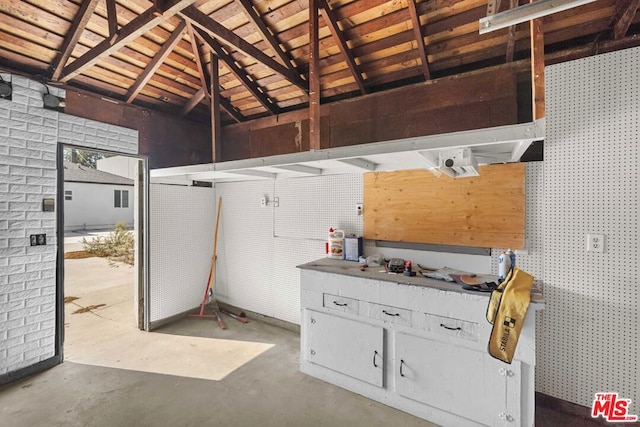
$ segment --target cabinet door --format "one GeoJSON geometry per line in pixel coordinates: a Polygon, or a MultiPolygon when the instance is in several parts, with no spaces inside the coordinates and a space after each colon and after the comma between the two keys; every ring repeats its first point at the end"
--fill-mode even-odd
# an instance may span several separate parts
{"type": "Polygon", "coordinates": [[[398,332],[395,336],[395,392],[409,398],[446,411],[487,425],[502,425],[501,415],[504,416],[505,406],[505,377],[499,373],[499,363],[483,353],[451,345],[403,334],[398,332]]]}
{"type": "Polygon", "coordinates": [[[384,360],[383,345],[383,328],[364,323],[310,310],[305,310],[303,341],[303,357],[308,361],[374,385],[383,387],[383,364],[384,360]]]}

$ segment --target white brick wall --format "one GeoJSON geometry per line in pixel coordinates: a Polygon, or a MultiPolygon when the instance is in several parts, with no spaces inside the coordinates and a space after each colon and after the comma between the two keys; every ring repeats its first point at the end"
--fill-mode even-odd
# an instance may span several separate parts
{"type": "MultiPolygon", "coordinates": [[[[132,154],[138,153],[137,131],[97,122],[43,109],[42,95],[46,92],[43,84],[18,76],[2,74],[2,79],[13,82],[12,101],[0,99],[0,375],[29,366],[54,356],[56,267],[57,248],[55,212],[42,212],[42,198],[56,198],[57,188],[56,154],[60,143],[132,154]],[[29,247],[29,234],[47,233],[47,246],[29,247]]],[[[50,86],[49,91],[56,96],[65,97],[64,91],[50,86]]]]}

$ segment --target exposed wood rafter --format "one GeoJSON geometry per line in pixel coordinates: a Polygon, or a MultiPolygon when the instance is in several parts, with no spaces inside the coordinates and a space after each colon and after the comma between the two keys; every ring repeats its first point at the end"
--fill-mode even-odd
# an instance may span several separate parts
{"type": "Polygon", "coordinates": [[[618,0],[618,5],[617,10],[622,10],[613,26],[613,40],[619,40],[626,36],[626,34],[640,5],[640,0],[618,0]]]}
{"type": "Polygon", "coordinates": [[[206,97],[206,88],[202,86],[190,99],[182,108],[181,113],[183,116],[188,114],[191,111],[206,97]]]}
{"type": "Polygon", "coordinates": [[[87,0],[82,3],[60,49],[60,53],[52,65],[52,80],[57,81],[60,77],[65,66],[70,56],[87,24],[97,5],[99,0],[87,0]]]}
{"type": "Polygon", "coordinates": [[[195,7],[191,6],[186,8],[180,12],[183,18],[191,20],[192,24],[221,41],[234,47],[244,54],[253,58],[264,65],[270,68],[278,74],[306,92],[307,90],[307,84],[298,74],[291,71],[283,65],[271,58],[236,34],[202,12],[195,7]]]}
{"type": "Polygon", "coordinates": [[[420,56],[422,67],[422,72],[426,81],[431,79],[430,72],[426,49],[424,42],[424,36],[422,30],[415,0],[407,0],[409,13],[411,20],[413,28],[414,36],[417,42],[417,48],[420,56]]]}
{"type": "Polygon", "coordinates": [[[64,68],[61,76],[60,81],[67,82],[88,68],[94,65],[103,58],[108,56],[117,51],[131,41],[137,38],[159,24],[163,22],[184,8],[198,0],[184,0],[176,1],[174,0],[172,6],[166,9],[164,13],[160,14],[154,6],[146,10],[120,29],[119,36],[117,40],[112,44],[109,39],[106,39],[64,68]]]}
{"type": "Polygon", "coordinates": [[[137,79],[134,85],[128,90],[126,102],[131,103],[136,97],[148,82],[159,67],[182,38],[186,26],[185,22],[181,20],[180,24],[175,29],[171,35],[156,54],[139,77],[137,79]]]}
{"type": "MultiPolygon", "coordinates": [[[[533,120],[545,118],[545,73],[544,68],[545,64],[544,51],[544,41],[543,24],[542,19],[535,19],[530,21],[531,58],[532,99],[533,105],[533,120]]],[[[536,0],[530,0],[532,3],[536,0]]]]}
{"type": "Polygon", "coordinates": [[[221,151],[222,145],[221,136],[220,105],[219,101],[220,97],[218,58],[211,54],[211,61],[208,65],[208,70],[210,83],[209,90],[211,95],[210,98],[210,114],[212,138],[212,162],[215,163],[221,161],[221,151]]]}
{"type": "Polygon", "coordinates": [[[118,25],[117,21],[116,0],[105,0],[106,4],[107,14],[107,18],[109,30],[109,39],[111,44],[115,43],[118,36],[118,25]]]}
{"type": "Polygon", "coordinates": [[[195,34],[217,55],[219,59],[223,61],[227,67],[236,77],[252,94],[270,114],[275,114],[279,113],[279,109],[277,105],[270,100],[266,94],[250,76],[246,72],[243,68],[240,67],[229,53],[223,48],[221,44],[204,31],[195,28],[195,34]]]}
{"type": "Polygon", "coordinates": [[[194,31],[193,27],[189,21],[185,21],[188,35],[190,40],[192,51],[198,72],[202,88],[205,88],[206,95],[210,96],[207,90],[207,84],[205,76],[205,71],[202,59],[194,31]]]}
{"type": "Polygon", "coordinates": [[[309,0],[309,35],[310,39],[309,60],[309,124],[310,150],[321,150],[320,125],[320,77],[319,54],[319,21],[318,17],[319,5],[323,0],[309,0]]]}
{"type": "MultiPolygon", "coordinates": [[[[506,52],[506,62],[512,62],[514,59],[514,55],[516,36],[516,25],[511,25],[508,30],[508,36],[506,52]]],[[[518,0],[510,0],[510,8],[512,9],[518,6],[518,0]]]]}
{"type": "Polygon", "coordinates": [[[299,74],[293,65],[291,60],[281,47],[279,42],[268,26],[267,26],[253,6],[250,0],[234,0],[241,6],[241,10],[258,31],[267,44],[269,45],[283,65],[289,69],[293,73],[299,74]]]}
{"type": "Polygon", "coordinates": [[[219,100],[221,108],[225,110],[236,122],[242,122],[246,120],[246,119],[243,115],[239,113],[235,107],[233,107],[233,106],[229,100],[221,96],[220,96],[219,100]]]}
{"type": "Polygon", "coordinates": [[[367,92],[362,76],[359,70],[352,52],[347,44],[347,41],[338,25],[338,20],[334,11],[330,7],[326,0],[321,0],[319,3],[319,7],[326,25],[328,26],[333,38],[338,45],[355,80],[358,87],[362,94],[368,93],[367,92]]]}

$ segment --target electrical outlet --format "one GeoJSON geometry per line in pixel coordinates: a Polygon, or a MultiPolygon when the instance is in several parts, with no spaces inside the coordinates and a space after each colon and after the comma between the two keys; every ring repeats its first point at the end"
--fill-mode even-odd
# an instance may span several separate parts
{"type": "Polygon", "coordinates": [[[267,205],[267,199],[266,197],[262,197],[260,200],[260,206],[262,207],[266,207],[267,205]]]}
{"type": "Polygon", "coordinates": [[[362,203],[358,203],[356,206],[357,211],[357,215],[359,216],[363,215],[363,205],[362,203]]]}
{"type": "Polygon", "coordinates": [[[279,197],[274,197],[273,202],[273,207],[279,207],[279,197]]]}
{"type": "Polygon", "coordinates": [[[35,246],[46,245],[46,234],[34,234],[30,235],[30,246],[35,246]]]}
{"type": "Polygon", "coordinates": [[[592,252],[604,253],[605,237],[603,234],[587,234],[587,251],[592,252]]]}

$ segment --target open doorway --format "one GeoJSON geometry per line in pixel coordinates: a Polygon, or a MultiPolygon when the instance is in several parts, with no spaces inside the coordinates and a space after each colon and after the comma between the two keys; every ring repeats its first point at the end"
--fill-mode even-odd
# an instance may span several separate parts
{"type": "Polygon", "coordinates": [[[64,145],[59,159],[60,223],[59,235],[63,233],[63,280],[60,287],[64,298],[63,350],[65,359],[81,363],[98,364],[103,351],[101,347],[115,337],[147,328],[147,310],[145,305],[147,290],[144,231],[146,224],[147,198],[146,159],[64,145]]]}

